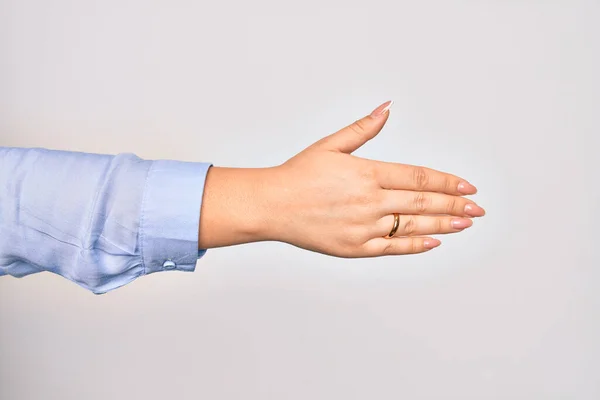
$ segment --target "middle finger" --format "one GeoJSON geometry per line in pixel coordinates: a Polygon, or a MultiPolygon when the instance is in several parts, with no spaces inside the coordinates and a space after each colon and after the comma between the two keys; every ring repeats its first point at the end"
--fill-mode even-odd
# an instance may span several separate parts
{"type": "Polygon", "coordinates": [[[386,190],[383,196],[383,203],[381,209],[382,214],[389,214],[393,213],[429,215],[449,215],[473,217],[480,217],[485,215],[485,210],[469,199],[463,197],[431,192],[420,192],[400,190],[386,190]]]}

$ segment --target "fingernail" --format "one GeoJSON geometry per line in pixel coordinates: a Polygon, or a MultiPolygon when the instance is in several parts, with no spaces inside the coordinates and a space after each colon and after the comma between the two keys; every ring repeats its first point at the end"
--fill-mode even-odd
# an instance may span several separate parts
{"type": "Polygon", "coordinates": [[[479,217],[485,215],[485,210],[482,208],[474,204],[467,204],[464,209],[465,214],[475,217],[479,217]]]}
{"type": "Polygon", "coordinates": [[[461,181],[458,185],[458,191],[463,194],[475,194],[477,191],[476,187],[475,187],[471,184],[465,181],[461,181]]]}
{"type": "Polygon", "coordinates": [[[424,247],[427,249],[432,249],[440,245],[441,243],[439,240],[435,239],[427,239],[425,240],[424,241],[424,247]]]}
{"type": "Polygon", "coordinates": [[[393,101],[387,101],[375,109],[371,114],[371,116],[376,118],[381,116],[388,112],[393,103],[393,101]]]}
{"type": "Polygon", "coordinates": [[[451,224],[452,228],[457,229],[464,229],[469,227],[473,225],[473,224],[472,220],[464,218],[456,218],[451,220],[451,224]]]}

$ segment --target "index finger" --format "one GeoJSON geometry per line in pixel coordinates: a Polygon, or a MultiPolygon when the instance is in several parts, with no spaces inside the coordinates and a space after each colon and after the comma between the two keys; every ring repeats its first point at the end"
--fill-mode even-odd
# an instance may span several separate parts
{"type": "Polygon", "coordinates": [[[447,173],[421,166],[417,166],[411,165],[378,161],[376,169],[377,173],[377,178],[381,187],[385,189],[403,190],[424,191],[444,193],[454,195],[466,195],[475,194],[477,191],[476,187],[463,178],[447,173]]]}

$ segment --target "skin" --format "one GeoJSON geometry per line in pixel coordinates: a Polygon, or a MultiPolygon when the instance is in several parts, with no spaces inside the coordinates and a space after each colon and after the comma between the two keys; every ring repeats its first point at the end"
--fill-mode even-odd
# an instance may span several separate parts
{"type": "Polygon", "coordinates": [[[477,193],[477,189],[464,178],[423,167],[365,159],[350,154],[379,133],[389,118],[389,100],[375,109],[371,114],[316,142],[281,165],[267,168],[235,168],[213,167],[208,172],[200,217],[199,248],[204,249],[261,241],[280,241],[305,249],[339,257],[370,257],[422,253],[439,246],[441,242],[428,235],[460,232],[473,224],[472,217],[482,217],[486,212],[473,201],[463,196],[477,193]],[[394,213],[400,213],[400,225],[393,238],[385,238],[394,224],[394,213]]]}

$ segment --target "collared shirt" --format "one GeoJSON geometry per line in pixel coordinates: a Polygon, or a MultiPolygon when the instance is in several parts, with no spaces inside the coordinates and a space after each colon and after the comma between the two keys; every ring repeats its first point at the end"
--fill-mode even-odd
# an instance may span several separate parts
{"type": "Polygon", "coordinates": [[[43,271],[56,273],[97,294],[101,294],[124,285],[145,274],[168,270],[194,271],[197,260],[205,254],[206,250],[197,248],[201,206],[206,176],[211,164],[207,163],[164,160],[144,160],[131,153],[112,155],[73,152],[35,148],[0,147],[0,275],[24,276],[43,271]]]}

